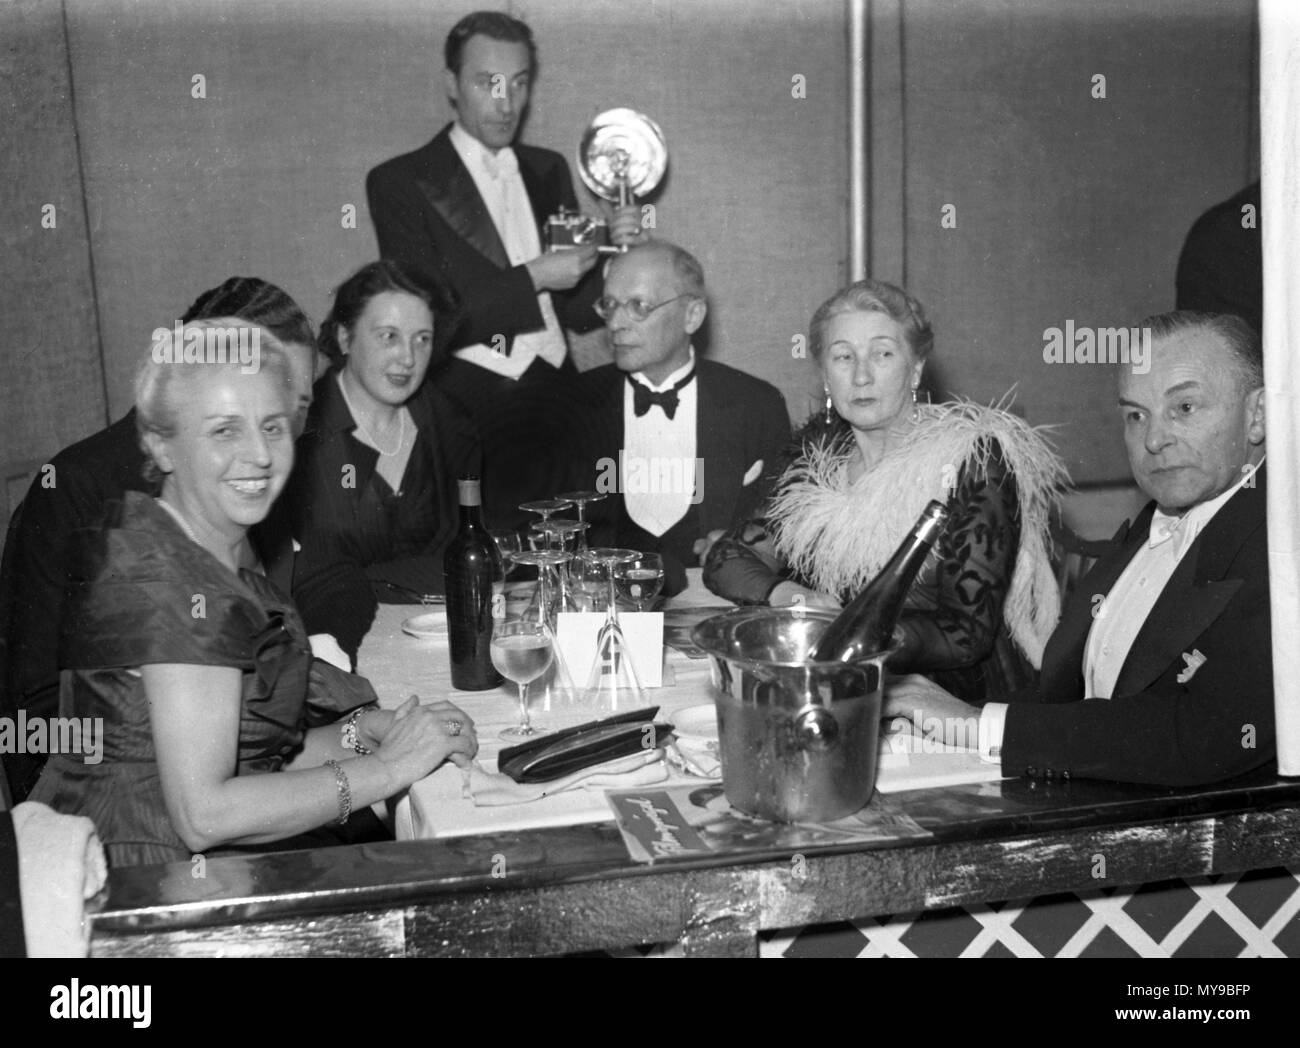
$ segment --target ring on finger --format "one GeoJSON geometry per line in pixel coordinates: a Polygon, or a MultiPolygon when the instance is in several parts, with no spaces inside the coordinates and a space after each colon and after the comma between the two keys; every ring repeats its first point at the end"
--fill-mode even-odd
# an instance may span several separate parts
{"type": "Polygon", "coordinates": [[[461,734],[463,727],[463,722],[458,719],[452,719],[446,722],[447,733],[451,736],[455,737],[461,734]]]}

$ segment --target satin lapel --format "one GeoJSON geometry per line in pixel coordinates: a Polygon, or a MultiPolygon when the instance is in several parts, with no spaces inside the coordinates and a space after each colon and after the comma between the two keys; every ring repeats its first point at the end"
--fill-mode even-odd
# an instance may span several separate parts
{"type": "Polygon", "coordinates": [[[1181,666],[1181,655],[1192,651],[1195,640],[1219,617],[1244,580],[1225,576],[1233,557],[1256,528],[1263,526],[1265,497],[1261,470],[1256,488],[1243,488],[1218,511],[1179,564],[1135,638],[1115,685],[1115,695],[1135,694],[1151,686],[1172,664],[1181,666]]]}
{"type": "Polygon", "coordinates": [[[502,270],[509,267],[509,261],[498,232],[474,181],[444,132],[435,139],[431,146],[433,152],[427,172],[420,185],[431,205],[458,235],[502,270]]]}
{"type": "Polygon", "coordinates": [[[1101,558],[1087,575],[1078,583],[1044,652],[1041,691],[1046,701],[1070,701],[1081,696],[1083,657],[1088,635],[1095,617],[1096,597],[1108,593],[1148,533],[1150,521],[1154,508],[1152,503],[1140,513],[1132,524],[1124,523],[1112,538],[1113,551],[1101,558]]]}

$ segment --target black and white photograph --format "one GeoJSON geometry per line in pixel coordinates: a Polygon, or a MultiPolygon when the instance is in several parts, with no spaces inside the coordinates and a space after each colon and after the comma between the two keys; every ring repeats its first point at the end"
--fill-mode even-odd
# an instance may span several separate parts
{"type": "MultiPolygon", "coordinates": [[[[1300,612],[1300,5],[1290,0],[2,0],[0,21],[0,957],[78,960],[77,968],[32,970],[31,1015],[162,1030],[187,998],[180,958],[920,959],[1091,958],[1081,1030],[1170,1022],[1244,1029],[1285,1003],[1228,959],[1300,957],[1300,685],[1291,666],[1300,612]]],[[[962,965],[948,1021],[1004,982],[962,965]]]]}

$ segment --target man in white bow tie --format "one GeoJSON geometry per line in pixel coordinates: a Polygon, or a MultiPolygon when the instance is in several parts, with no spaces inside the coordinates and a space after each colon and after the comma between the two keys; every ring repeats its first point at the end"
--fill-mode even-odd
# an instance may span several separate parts
{"type": "Polygon", "coordinates": [[[748,494],[755,492],[765,463],[772,463],[790,436],[785,400],[773,385],[733,368],[698,357],[693,342],[708,312],[703,270],[696,258],[680,247],[660,239],[615,257],[606,276],[605,294],[594,306],[605,322],[615,362],[582,375],[590,391],[592,431],[582,461],[587,472],[579,483],[612,496],[592,507],[593,541],[665,554],[666,577],[684,585],[684,566],[696,564],[697,544],[712,531],[729,527],[748,494]]]}
{"type": "MultiPolygon", "coordinates": [[[[441,275],[462,297],[463,319],[451,346],[455,357],[443,371],[430,367],[430,379],[466,406],[480,431],[484,455],[483,512],[493,527],[516,527],[533,518],[517,509],[520,501],[551,497],[565,486],[574,443],[569,420],[581,410],[576,398],[576,371],[568,357],[566,330],[584,332],[600,325],[591,307],[603,289],[594,245],[553,252],[542,251],[541,223],[561,208],[578,209],[568,166],[559,153],[515,142],[529,105],[536,68],[536,49],[530,27],[505,13],[483,10],[461,19],[446,38],[444,85],[457,117],[423,148],[380,164],[367,176],[367,197],[382,257],[399,259],[441,275]]],[[[606,212],[615,244],[635,244],[647,240],[636,205],[606,212]]]]}
{"type": "Polygon", "coordinates": [[[978,746],[988,759],[1000,759],[1004,775],[1054,778],[1087,777],[1175,786],[1219,781],[1274,764],[1275,753],[1264,462],[1265,433],[1262,355],[1258,337],[1247,322],[1230,315],[1177,312],[1151,318],[1152,360],[1148,373],[1121,369],[1118,401],[1133,477],[1153,501],[1112,539],[1112,546],[1073,593],[1045,650],[1039,686],[975,710],[918,675],[890,683],[885,718],[908,718],[924,732],[951,743],[978,746]]]}

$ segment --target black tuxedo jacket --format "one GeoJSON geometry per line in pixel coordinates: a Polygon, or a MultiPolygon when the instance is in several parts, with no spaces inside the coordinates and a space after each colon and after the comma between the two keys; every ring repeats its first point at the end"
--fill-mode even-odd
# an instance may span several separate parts
{"type": "MultiPolygon", "coordinates": [[[[738,370],[697,356],[696,457],[703,460],[702,499],[662,536],[651,536],[629,518],[621,492],[624,478],[618,474],[618,489],[609,499],[588,507],[593,526],[592,544],[611,544],[667,554],[684,566],[698,563],[691,547],[711,530],[729,528],[739,513],[753,510],[748,498],[757,496],[759,474],[774,462],[790,438],[789,420],[783,397],[774,386],[738,370]],[[754,467],[761,459],[764,465],[755,471],[754,467]],[[748,473],[751,483],[743,484],[748,473]]],[[[581,465],[586,472],[575,479],[579,488],[606,491],[624,445],[623,401],[627,375],[611,363],[583,374],[591,406],[591,424],[581,465]]]]}
{"type": "Polygon", "coordinates": [[[1049,776],[1058,774],[1174,786],[1222,781],[1275,761],[1274,714],[1264,471],[1260,469],[1214,516],[1179,563],[1133,643],[1110,700],[1084,701],[1083,657],[1097,597],[1108,593],[1148,535],[1154,502],[1114,536],[1114,547],[1079,584],[1045,649],[1039,688],[1009,697],[1001,762],[1005,775],[1049,776]],[[1196,652],[1206,659],[1189,677],[1185,656],[1196,652]]]}
{"type": "MultiPolygon", "coordinates": [[[[450,349],[481,343],[491,345],[495,335],[504,335],[512,345],[514,335],[540,329],[545,325],[537,301],[537,291],[524,265],[511,266],[498,232],[470,174],[450,142],[450,124],[422,148],[386,161],[369,172],[366,182],[368,205],[375,225],[381,257],[412,263],[441,276],[461,294],[466,315],[450,349]]],[[[567,164],[558,153],[532,146],[514,145],[520,172],[538,226],[562,206],[572,209],[578,206],[567,164]]],[[[595,329],[601,323],[591,307],[603,288],[598,265],[571,291],[550,293],[562,326],[578,332],[595,329]]]]}

